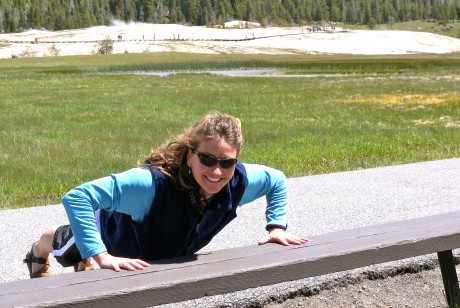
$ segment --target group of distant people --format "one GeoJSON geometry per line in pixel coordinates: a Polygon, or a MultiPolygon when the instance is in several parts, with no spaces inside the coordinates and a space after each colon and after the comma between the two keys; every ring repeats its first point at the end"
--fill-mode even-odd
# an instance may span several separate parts
{"type": "MultiPolygon", "coordinates": [[[[312,27],[308,27],[306,28],[308,32],[324,32],[329,30],[325,27],[314,26],[312,27]]],[[[331,30],[335,30],[335,27],[332,27],[331,30]]]]}

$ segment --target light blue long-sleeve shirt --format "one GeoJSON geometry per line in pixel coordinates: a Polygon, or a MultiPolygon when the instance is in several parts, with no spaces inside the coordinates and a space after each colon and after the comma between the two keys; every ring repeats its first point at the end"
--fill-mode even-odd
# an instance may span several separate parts
{"type": "MultiPolygon", "coordinates": [[[[107,251],[100,236],[94,215],[94,211],[101,209],[120,212],[130,215],[135,222],[140,222],[149,211],[155,196],[156,187],[149,169],[134,168],[124,172],[101,178],[81,185],[69,191],[62,199],[78,248],[83,259],[107,251]]],[[[251,164],[243,164],[246,170],[248,183],[239,206],[252,202],[260,197],[266,196],[267,206],[265,214],[267,225],[287,226],[287,193],[285,176],[281,171],[261,165],[251,164]]]]}

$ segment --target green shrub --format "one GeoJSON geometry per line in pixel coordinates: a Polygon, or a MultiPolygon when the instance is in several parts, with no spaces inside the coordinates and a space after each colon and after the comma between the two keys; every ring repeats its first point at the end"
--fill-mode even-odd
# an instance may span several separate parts
{"type": "Polygon", "coordinates": [[[114,41],[109,37],[111,36],[107,36],[106,38],[99,42],[99,46],[98,51],[99,54],[112,54],[113,50],[114,41]]]}

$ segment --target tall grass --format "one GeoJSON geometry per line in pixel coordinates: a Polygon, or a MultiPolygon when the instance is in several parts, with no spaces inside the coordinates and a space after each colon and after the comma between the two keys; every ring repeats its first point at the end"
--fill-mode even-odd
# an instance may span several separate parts
{"type": "Polygon", "coordinates": [[[13,208],[58,203],[61,195],[79,183],[132,167],[154,148],[209,111],[216,110],[240,117],[243,123],[246,144],[241,157],[241,161],[266,164],[281,169],[290,177],[455,157],[460,156],[460,80],[460,59],[458,55],[413,57],[291,56],[142,54],[124,55],[0,60],[0,87],[2,91],[0,105],[0,208],[13,208]],[[272,78],[228,77],[199,74],[180,74],[168,77],[137,76],[124,73],[136,70],[189,70],[251,68],[257,67],[281,67],[292,75],[327,74],[315,77],[272,78]]]}

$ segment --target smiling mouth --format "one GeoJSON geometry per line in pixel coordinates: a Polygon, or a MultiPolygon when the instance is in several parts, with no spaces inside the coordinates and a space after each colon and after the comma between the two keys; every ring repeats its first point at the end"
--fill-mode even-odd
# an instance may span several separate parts
{"type": "Polygon", "coordinates": [[[212,178],[205,176],[205,177],[209,182],[213,183],[217,183],[221,181],[223,179],[219,178],[212,178]]]}

